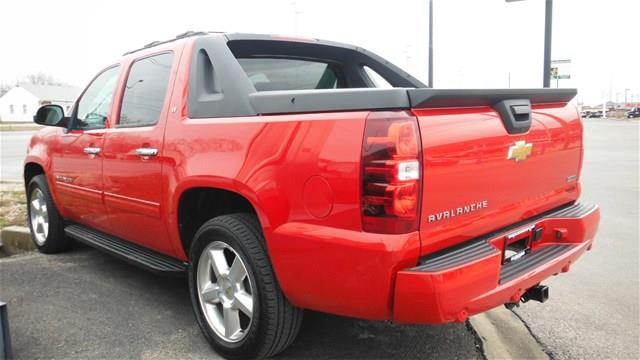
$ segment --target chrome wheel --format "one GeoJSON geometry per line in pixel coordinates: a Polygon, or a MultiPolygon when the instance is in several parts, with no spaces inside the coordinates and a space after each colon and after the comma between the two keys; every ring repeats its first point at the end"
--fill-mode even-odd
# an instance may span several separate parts
{"type": "Polygon", "coordinates": [[[30,223],[36,243],[40,246],[44,245],[48,235],[49,227],[49,218],[45,198],[43,192],[37,187],[31,192],[30,203],[30,223]]]}
{"type": "Polygon", "coordinates": [[[253,316],[254,293],[251,282],[250,276],[244,263],[237,252],[231,247],[225,243],[217,241],[211,243],[205,248],[200,256],[196,275],[197,283],[197,289],[200,305],[207,321],[219,337],[228,342],[238,342],[246,336],[251,325],[253,316]]]}

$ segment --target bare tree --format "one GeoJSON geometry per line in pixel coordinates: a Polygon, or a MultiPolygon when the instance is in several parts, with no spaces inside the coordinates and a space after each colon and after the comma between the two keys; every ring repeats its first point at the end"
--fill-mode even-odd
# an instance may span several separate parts
{"type": "Polygon", "coordinates": [[[11,89],[11,86],[7,84],[4,84],[0,83],[0,97],[1,97],[11,89]]]}
{"type": "Polygon", "coordinates": [[[27,81],[33,84],[38,85],[62,85],[62,82],[59,81],[54,78],[50,74],[46,74],[42,72],[40,72],[36,73],[30,74],[26,76],[27,81]]]}

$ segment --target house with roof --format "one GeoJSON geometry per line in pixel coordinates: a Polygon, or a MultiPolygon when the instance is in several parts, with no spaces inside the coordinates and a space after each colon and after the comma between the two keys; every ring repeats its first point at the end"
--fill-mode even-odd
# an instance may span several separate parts
{"type": "Polygon", "coordinates": [[[62,106],[68,114],[77,97],[80,93],[81,89],[73,86],[65,85],[43,85],[21,82],[4,94],[0,99],[0,122],[29,122],[33,121],[33,116],[40,106],[48,104],[56,104],[62,106]]]}

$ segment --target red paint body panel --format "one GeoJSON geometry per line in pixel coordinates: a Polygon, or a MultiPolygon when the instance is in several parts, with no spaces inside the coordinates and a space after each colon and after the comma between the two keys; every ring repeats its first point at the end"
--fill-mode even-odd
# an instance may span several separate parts
{"type": "Polygon", "coordinates": [[[107,216],[106,208],[102,200],[103,186],[102,171],[103,157],[84,154],[83,148],[88,147],[95,147],[102,148],[104,143],[104,130],[91,130],[89,131],[74,131],[64,134],[60,134],[51,154],[52,169],[54,184],[54,192],[57,206],[63,211],[64,216],[104,231],[109,229],[106,222],[107,216]]]}
{"type": "Polygon", "coordinates": [[[567,228],[570,241],[576,243],[576,250],[562,259],[505,286],[496,287],[500,259],[488,258],[455,270],[433,275],[403,270],[416,266],[421,255],[446,248],[578,199],[579,181],[566,183],[567,176],[579,175],[582,152],[582,128],[575,108],[561,104],[534,107],[532,131],[521,135],[508,135],[498,115],[491,108],[413,109],[418,120],[423,152],[423,181],[420,230],[409,234],[391,235],[362,232],[361,214],[361,155],[365,122],[371,111],[357,111],[220,118],[189,118],[187,114],[188,83],[193,39],[184,39],[128,55],[120,62],[122,70],[106,130],[65,132],[57,127],[41,130],[32,141],[25,162],[41,164],[48,177],[52,194],[63,216],[184,261],[188,259],[179,233],[178,207],[181,196],[189,189],[204,187],[228,190],[248,199],[258,215],[278,282],[287,298],[298,307],[367,319],[393,319],[404,322],[451,322],[462,308],[471,314],[500,304],[506,297],[536,283],[582,253],[593,237],[598,220],[593,216],[578,221],[563,219],[546,220],[544,226],[567,228]],[[136,58],[170,50],[176,55],[163,112],[157,125],[140,128],[116,128],[121,99],[129,67],[136,58]],[[489,201],[487,209],[429,224],[428,215],[483,200],[489,201]],[[505,159],[508,147],[520,139],[534,144],[530,158],[520,163],[505,159]],[[153,147],[159,150],[158,156],[145,160],[134,154],[137,147],[153,147]],[[88,159],[82,148],[97,143],[105,150],[96,159],[88,159]],[[71,184],[64,184],[55,176],[71,177],[71,184]]]}
{"type": "Polygon", "coordinates": [[[414,110],[419,119],[424,151],[424,183],[421,230],[423,241],[422,253],[427,254],[465,241],[576,200],[579,195],[577,181],[582,153],[582,126],[577,112],[573,106],[559,105],[555,107],[533,106],[531,131],[523,134],[511,135],[507,133],[499,115],[489,108],[414,110]],[[486,209],[435,222],[429,224],[429,215],[478,202],[487,200],[488,205],[486,209]],[[517,162],[507,159],[507,149],[520,139],[532,144],[532,153],[525,161],[517,162]],[[576,176],[576,181],[567,182],[568,176],[576,176]]]}

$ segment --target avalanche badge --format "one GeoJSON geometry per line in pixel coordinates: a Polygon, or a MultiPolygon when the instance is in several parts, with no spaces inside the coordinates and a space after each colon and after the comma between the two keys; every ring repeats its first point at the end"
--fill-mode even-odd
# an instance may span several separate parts
{"type": "Polygon", "coordinates": [[[527,143],[523,140],[521,141],[516,141],[515,144],[509,147],[507,159],[510,160],[515,160],[516,162],[523,161],[531,154],[532,150],[532,143],[527,143]]]}

